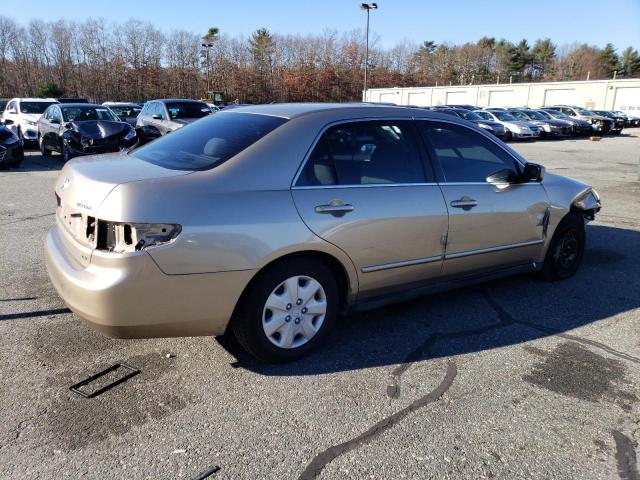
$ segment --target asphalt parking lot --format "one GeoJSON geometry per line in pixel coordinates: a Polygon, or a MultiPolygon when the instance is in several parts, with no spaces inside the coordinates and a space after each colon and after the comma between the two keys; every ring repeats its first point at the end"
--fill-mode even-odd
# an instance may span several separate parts
{"type": "Polygon", "coordinates": [[[54,218],[53,183],[62,164],[59,157],[47,160],[31,151],[21,169],[0,172],[0,464],[0,478],[105,478],[192,479],[216,465],[220,469],[209,478],[242,479],[430,478],[639,479],[640,389],[640,128],[594,142],[585,139],[511,144],[526,157],[556,172],[593,184],[602,196],[603,212],[587,228],[587,252],[580,272],[568,281],[548,285],[524,275],[348,317],[334,331],[328,344],[304,360],[279,366],[260,366],[239,352],[233,342],[211,338],[112,340],[92,331],[66,309],[48,281],[43,259],[43,239],[54,218]],[[117,362],[140,368],[141,373],[96,398],[86,399],[69,391],[69,386],[117,362]]]}

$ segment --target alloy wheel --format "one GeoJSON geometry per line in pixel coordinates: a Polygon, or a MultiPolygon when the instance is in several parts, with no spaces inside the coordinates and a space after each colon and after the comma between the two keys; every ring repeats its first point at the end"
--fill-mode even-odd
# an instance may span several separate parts
{"type": "Polygon", "coordinates": [[[324,289],[318,281],[308,276],[299,275],[289,277],[274,289],[268,297],[263,310],[262,323],[264,333],[270,342],[279,348],[288,349],[298,348],[311,340],[321,330],[327,311],[327,297],[324,289]]]}

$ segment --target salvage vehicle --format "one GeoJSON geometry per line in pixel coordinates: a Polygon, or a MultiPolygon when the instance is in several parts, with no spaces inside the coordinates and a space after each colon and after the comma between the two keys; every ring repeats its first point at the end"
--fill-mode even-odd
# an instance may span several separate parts
{"type": "Polygon", "coordinates": [[[541,137],[546,138],[556,138],[570,136],[572,132],[572,126],[566,122],[559,120],[551,120],[544,117],[544,116],[533,110],[527,109],[509,109],[508,111],[511,115],[520,120],[529,121],[539,126],[541,130],[541,137]]]}
{"type": "Polygon", "coordinates": [[[587,121],[571,117],[561,112],[550,109],[538,109],[534,110],[544,117],[550,119],[560,120],[568,123],[572,129],[572,135],[575,136],[590,135],[593,130],[591,124],[587,121]]]}
{"type": "Polygon", "coordinates": [[[52,105],[47,109],[38,122],[38,142],[41,154],[46,157],[51,155],[53,150],[61,153],[65,162],[76,156],[115,152],[132,147],[138,142],[135,129],[129,124],[120,120],[108,107],[102,105],[81,103],[79,104],[60,104],[52,105]]]}
{"type": "Polygon", "coordinates": [[[13,132],[0,124],[0,167],[18,167],[22,162],[24,158],[24,152],[23,145],[18,136],[13,132]]]}
{"type": "Polygon", "coordinates": [[[505,111],[497,109],[493,110],[477,110],[473,112],[485,120],[496,122],[502,124],[506,130],[505,140],[515,139],[535,139],[540,137],[540,127],[530,122],[519,120],[514,117],[505,111]]]}
{"type": "Polygon", "coordinates": [[[532,271],[551,282],[574,276],[584,255],[586,223],[601,209],[598,194],[589,185],[550,173],[528,161],[488,132],[465,120],[427,110],[366,104],[271,104],[225,110],[128,152],[73,160],[64,166],[55,184],[56,222],[46,237],[46,262],[51,282],[71,311],[108,336],[128,338],[233,334],[248,352],[265,361],[287,361],[306,354],[320,343],[341,315],[488,279],[532,271]]]}
{"type": "Polygon", "coordinates": [[[143,143],[150,140],[174,131],[213,113],[211,109],[203,102],[195,100],[185,99],[160,99],[147,102],[138,116],[135,126],[138,132],[138,135],[143,143]]]}
{"type": "Polygon", "coordinates": [[[610,132],[614,126],[613,120],[593,113],[581,107],[564,105],[545,107],[545,109],[551,109],[559,111],[573,118],[584,120],[590,123],[592,127],[592,134],[594,133],[604,135],[610,132]]]}
{"type": "Polygon", "coordinates": [[[613,122],[613,126],[609,133],[617,135],[621,134],[621,133],[627,122],[627,118],[625,116],[614,114],[613,112],[602,110],[591,110],[591,112],[597,115],[611,119],[613,122]]]}
{"type": "Polygon", "coordinates": [[[134,127],[136,126],[137,118],[142,110],[142,106],[138,104],[134,103],[118,102],[104,102],[102,105],[109,107],[119,118],[119,119],[128,123],[134,127]]]}
{"type": "Polygon", "coordinates": [[[625,127],[629,128],[630,127],[640,127],[640,117],[635,117],[631,116],[626,112],[619,110],[615,110],[617,111],[612,111],[612,113],[619,116],[624,117],[625,121],[625,127]]]}
{"type": "Polygon", "coordinates": [[[38,137],[37,123],[40,117],[43,113],[50,105],[58,103],[55,99],[51,98],[47,99],[37,98],[13,98],[7,103],[2,116],[2,122],[19,137],[21,142],[30,141],[36,141],[38,137]]]}

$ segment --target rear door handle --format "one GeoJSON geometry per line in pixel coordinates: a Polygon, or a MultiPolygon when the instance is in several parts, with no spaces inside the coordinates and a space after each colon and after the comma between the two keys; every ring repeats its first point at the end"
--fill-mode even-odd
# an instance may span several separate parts
{"type": "Polygon", "coordinates": [[[319,205],[315,207],[315,212],[321,214],[344,214],[353,211],[354,209],[353,205],[349,204],[339,204],[335,205],[329,204],[319,205]]]}
{"type": "Polygon", "coordinates": [[[477,206],[479,203],[475,200],[467,197],[462,199],[456,200],[450,202],[451,207],[456,208],[462,208],[466,210],[470,209],[477,206]]]}

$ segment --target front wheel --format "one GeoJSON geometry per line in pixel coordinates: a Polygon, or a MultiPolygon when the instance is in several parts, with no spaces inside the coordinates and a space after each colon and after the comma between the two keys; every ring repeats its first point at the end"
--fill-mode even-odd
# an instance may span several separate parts
{"type": "Polygon", "coordinates": [[[44,146],[43,139],[40,135],[38,139],[38,140],[40,152],[41,152],[42,156],[47,157],[51,156],[52,152],[50,149],[48,149],[44,146]]]}
{"type": "Polygon", "coordinates": [[[339,305],[339,296],[336,281],[331,270],[319,262],[309,259],[300,259],[276,265],[264,272],[245,293],[231,325],[233,333],[244,349],[261,361],[278,362],[288,361],[301,357],[320,344],[338,317],[339,305]]]}
{"type": "Polygon", "coordinates": [[[550,281],[564,280],[574,275],[577,271],[581,263],[584,254],[585,244],[585,237],[584,220],[578,216],[570,213],[562,220],[556,229],[553,236],[546,255],[541,273],[543,279],[550,281]]]}
{"type": "Polygon", "coordinates": [[[73,155],[69,148],[64,141],[63,143],[62,141],[61,152],[62,156],[65,163],[72,159],[73,155]]]}

